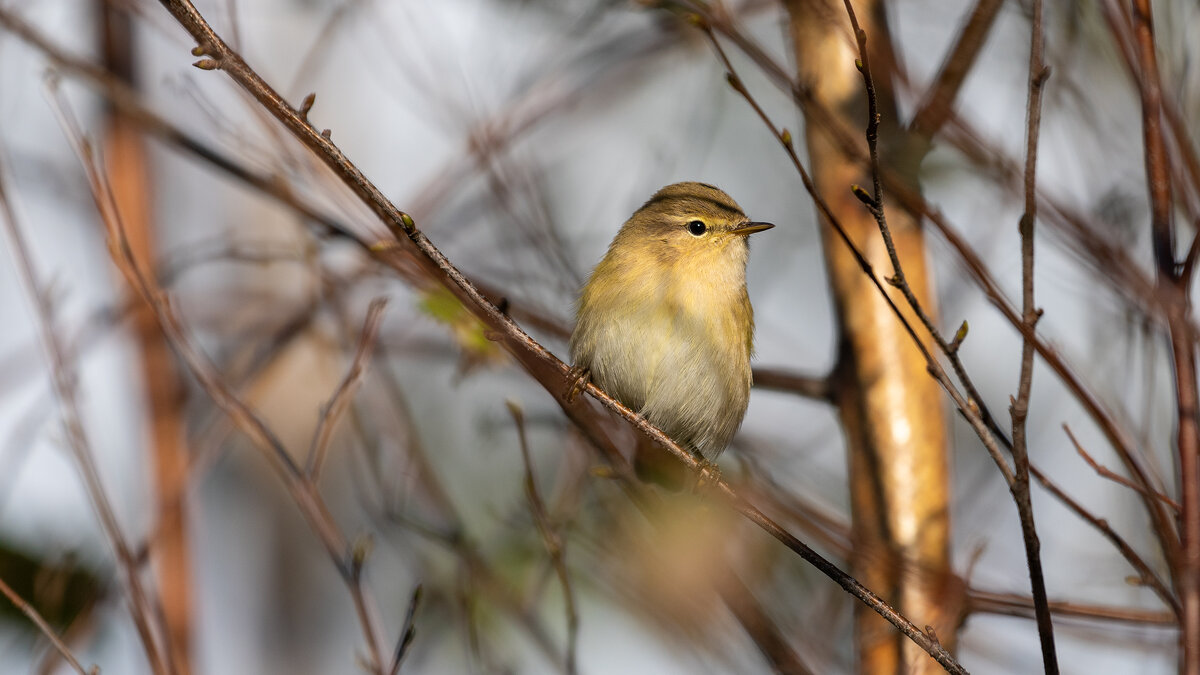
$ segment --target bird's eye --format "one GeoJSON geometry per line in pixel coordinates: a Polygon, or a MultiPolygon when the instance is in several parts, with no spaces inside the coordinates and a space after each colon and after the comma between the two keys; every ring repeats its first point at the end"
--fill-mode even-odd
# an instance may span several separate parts
{"type": "Polygon", "coordinates": [[[703,221],[698,220],[694,220],[687,223],[687,228],[690,234],[699,237],[706,233],[707,227],[703,221]]]}

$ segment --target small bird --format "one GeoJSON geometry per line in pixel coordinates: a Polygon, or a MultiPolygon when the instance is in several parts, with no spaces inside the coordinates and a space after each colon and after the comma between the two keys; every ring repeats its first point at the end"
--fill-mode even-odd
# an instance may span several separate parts
{"type": "MultiPolygon", "coordinates": [[[[749,235],[774,227],[770,223],[750,222],[738,204],[722,190],[704,183],[682,182],[661,188],[625,222],[585,285],[577,307],[577,323],[568,346],[575,371],[654,424],[704,462],[714,462],[740,426],[747,408],[752,380],[750,360],[753,349],[754,320],[745,280],[749,235]]],[[[677,483],[683,468],[658,446],[641,442],[635,462],[640,477],[666,484],[677,483]]]]}

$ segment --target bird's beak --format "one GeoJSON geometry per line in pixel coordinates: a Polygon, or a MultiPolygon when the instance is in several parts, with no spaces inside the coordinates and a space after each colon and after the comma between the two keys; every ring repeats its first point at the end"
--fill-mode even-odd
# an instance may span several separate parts
{"type": "Polygon", "coordinates": [[[774,224],[762,222],[748,222],[730,232],[733,234],[747,236],[754,233],[764,231],[773,228],[774,224]]]}

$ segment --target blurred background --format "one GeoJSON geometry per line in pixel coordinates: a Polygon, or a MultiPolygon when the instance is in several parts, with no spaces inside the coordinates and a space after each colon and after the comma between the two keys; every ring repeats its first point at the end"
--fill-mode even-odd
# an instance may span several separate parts
{"type": "MultiPolygon", "coordinates": [[[[0,0],[0,193],[6,226],[0,300],[0,578],[83,665],[111,673],[533,673],[940,672],[940,667],[830,580],[715,498],[626,485],[553,397],[325,165],[225,73],[191,66],[208,58],[158,1],[0,0]]],[[[757,323],[756,386],[745,423],[720,466],[738,493],[938,637],[972,673],[1029,673],[1044,669],[1017,509],[1002,473],[815,205],[781,140],[746,98],[792,141],[824,200],[882,279],[893,274],[878,228],[849,185],[871,186],[859,55],[842,2],[568,0],[198,0],[198,11],[277,93],[307,116],[486,295],[552,353],[564,359],[577,291],[623,221],[663,184],[694,179],[722,186],[752,218],[778,225],[754,240],[747,275],[757,323]]],[[[1030,461],[1049,483],[1033,482],[1032,497],[1060,667],[1068,673],[1168,673],[1180,664],[1180,563],[1178,402],[1168,309],[1184,302],[1157,285],[1139,91],[1147,80],[1126,2],[1047,2],[1044,12],[1046,79],[1037,170],[1036,305],[1042,308],[1027,424],[1030,461]]],[[[1000,305],[1020,309],[1023,185],[1033,1],[858,1],[881,103],[880,152],[887,210],[908,279],[946,341],[969,324],[955,357],[999,428],[1012,431],[1008,401],[1018,393],[1022,335],[1000,305]]],[[[1184,269],[1200,218],[1198,5],[1176,0],[1156,3],[1153,17],[1178,261],[1184,269]]],[[[13,603],[0,601],[0,672],[77,672],[13,603]]],[[[618,419],[589,406],[621,453],[632,449],[635,432],[618,419]]],[[[951,355],[931,349],[953,375],[951,355]]]]}

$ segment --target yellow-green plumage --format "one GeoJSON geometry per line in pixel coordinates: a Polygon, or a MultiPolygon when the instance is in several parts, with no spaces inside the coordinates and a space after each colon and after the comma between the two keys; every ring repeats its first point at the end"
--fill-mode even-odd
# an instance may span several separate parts
{"type": "Polygon", "coordinates": [[[577,312],[577,324],[569,346],[574,366],[589,370],[592,381],[676,440],[711,461],[728,445],[744,418],[751,386],[750,360],[754,332],[753,313],[746,288],[747,235],[771,226],[749,222],[739,206],[725,192],[703,183],[679,183],[662,188],[625,223],[583,289],[577,312]]]}

